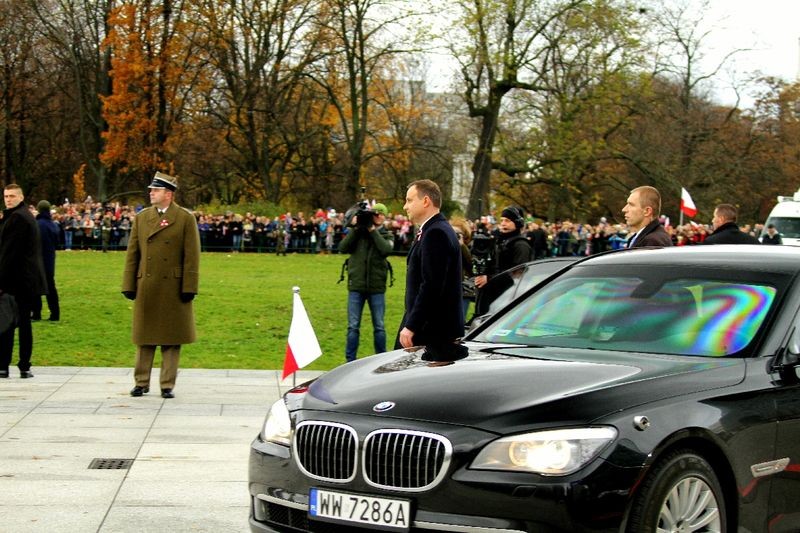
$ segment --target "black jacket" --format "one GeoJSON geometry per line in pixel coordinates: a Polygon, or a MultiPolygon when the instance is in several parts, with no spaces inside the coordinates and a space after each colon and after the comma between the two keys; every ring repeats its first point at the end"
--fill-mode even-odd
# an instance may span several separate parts
{"type": "Polygon", "coordinates": [[[39,230],[41,242],[41,250],[43,265],[45,272],[48,276],[53,276],[55,271],[55,266],[56,250],[60,240],[60,231],[58,225],[53,221],[49,212],[37,214],[36,219],[39,230]]]}
{"type": "Polygon", "coordinates": [[[22,201],[17,207],[3,210],[3,218],[0,227],[0,290],[19,296],[33,297],[47,294],[47,286],[40,248],[40,236],[36,221],[26,205],[22,201]]]}
{"type": "Polygon", "coordinates": [[[531,246],[518,230],[508,234],[499,233],[497,239],[497,274],[513,267],[527,262],[531,260],[531,246]]]}
{"type": "Polygon", "coordinates": [[[669,235],[658,220],[653,220],[643,228],[636,234],[636,238],[631,248],[652,247],[666,247],[674,245],[669,235]]]}
{"type": "Polygon", "coordinates": [[[756,238],[748,234],[741,231],[735,222],[727,222],[719,227],[702,242],[705,244],[760,244],[756,238]]]}
{"type": "Polygon", "coordinates": [[[532,249],[532,259],[538,259],[547,255],[548,247],[548,242],[547,233],[542,228],[538,228],[527,233],[527,238],[532,249]]]}
{"type": "MultiPolygon", "coordinates": [[[[424,224],[420,237],[413,244],[407,257],[407,268],[405,306],[405,311],[399,330],[405,327],[414,332],[414,345],[444,345],[462,337],[464,333],[464,323],[461,281],[462,277],[461,250],[455,232],[442,214],[438,213],[424,224]]],[[[398,342],[396,348],[400,347],[398,342]]]]}

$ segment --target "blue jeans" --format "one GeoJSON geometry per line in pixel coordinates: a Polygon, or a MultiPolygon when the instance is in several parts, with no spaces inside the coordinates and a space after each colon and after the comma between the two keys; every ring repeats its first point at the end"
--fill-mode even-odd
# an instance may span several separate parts
{"type": "Polygon", "coordinates": [[[357,356],[360,332],[360,325],[364,304],[368,303],[372,320],[375,353],[381,353],[386,351],[386,335],[384,323],[385,305],[385,293],[365,293],[354,291],[348,291],[348,323],[346,345],[346,362],[354,361],[357,356]]]}

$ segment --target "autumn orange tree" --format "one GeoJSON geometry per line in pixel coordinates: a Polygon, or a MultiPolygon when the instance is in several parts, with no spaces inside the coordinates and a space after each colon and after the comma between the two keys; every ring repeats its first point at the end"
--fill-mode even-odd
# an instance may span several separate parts
{"type": "Polygon", "coordinates": [[[104,136],[106,143],[101,160],[130,178],[132,186],[139,187],[146,182],[154,170],[176,171],[172,162],[186,135],[183,125],[188,105],[192,102],[194,89],[203,78],[202,55],[197,53],[185,16],[190,2],[130,0],[121,3],[109,15],[109,33],[105,43],[112,52],[112,66],[111,75],[113,86],[111,94],[103,98],[103,115],[109,126],[104,136]]]}

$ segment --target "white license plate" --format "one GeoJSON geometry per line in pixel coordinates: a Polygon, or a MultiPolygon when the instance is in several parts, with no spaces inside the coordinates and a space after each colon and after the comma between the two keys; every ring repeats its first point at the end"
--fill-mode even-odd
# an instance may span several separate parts
{"type": "Polygon", "coordinates": [[[367,524],[385,529],[398,530],[409,530],[411,525],[410,504],[409,500],[403,500],[337,492],[313,488],[309,492],[309,515],[316,519],[331,521],[367,524]]]}

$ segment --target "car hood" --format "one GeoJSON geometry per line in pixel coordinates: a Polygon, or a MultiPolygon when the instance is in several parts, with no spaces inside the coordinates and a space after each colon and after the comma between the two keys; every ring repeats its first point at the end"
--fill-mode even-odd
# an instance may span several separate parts
{"type": "Polygon", "coordinates": [[[742,381],[745,371],[745,361],[741,359],[717,359],[583,350],[487,345],[468,343],[458,356],[450,358],[433,357],[423,349],[398,350],[348,363],[331,371],[288,396],[290,410],[295,408],[418,420],[475,427],[489,431],[510,432],[517,425],[527,428],[538,425],[590,423],[609,413],[670,397],[734,385],[742,381]],[[385,411],[375,406],[384,402],[392,402],[391,408],[385,411]]]}

